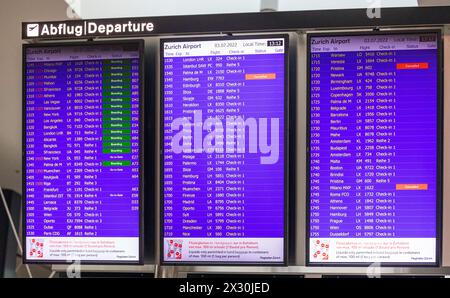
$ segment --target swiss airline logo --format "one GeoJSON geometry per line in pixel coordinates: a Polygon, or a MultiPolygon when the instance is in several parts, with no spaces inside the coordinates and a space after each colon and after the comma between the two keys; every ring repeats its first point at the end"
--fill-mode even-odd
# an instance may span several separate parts
{"type": "Polygon", "coordinates": [[[27,37],[38,37],[39,35],[39,24],[27,24],[27,37]]]}

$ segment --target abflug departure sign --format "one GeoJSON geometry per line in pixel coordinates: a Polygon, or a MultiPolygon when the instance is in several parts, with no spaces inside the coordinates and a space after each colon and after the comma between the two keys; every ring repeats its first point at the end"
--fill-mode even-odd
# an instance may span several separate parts
{"type": "Polygon", "coordinates": [[[154,24],[151,22],[140,21],[140,22],[127,21],[119,22],[93,21],[76,21],[74,22],[39,23],[24,23],[24,29],[23,38],[30,38],[69,37],[98,36],[121,36],[148,33],[152,32],[154,29],[154,24]]]}

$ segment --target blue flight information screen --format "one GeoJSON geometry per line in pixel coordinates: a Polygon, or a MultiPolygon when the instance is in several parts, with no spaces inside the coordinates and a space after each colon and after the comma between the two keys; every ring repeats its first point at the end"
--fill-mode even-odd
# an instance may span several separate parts
{"type": "Polygon", "coordinates": [[[309,103],[310,107],[309,174],[309,247],[307,259],[311,263],[386,263],[433,264],[437,263],[438,213],[438,147],[439,59],[438,34],[433,32],[423,33],[355,35],[312,35],[309,39],[309,103]]]}
{"type": "Polygon", "coordinates": [[[285,259],[285,154],[286,48],[287,38],[269,36],[203,40],[183,40],[161,41],[162,65],[162,162],[161,166],[163,262],[205,263],[283,263],[285,259]]]}
{"type": "Polygon", "coordinates": [[[25,177],[24,185],[25,221],[24,231],[26,260],[34,262],[69,262],[73,261],[92,262],[126,262],[135,263],[140,261],[140,141],[141,55],[144,43],[136,42],[108,44],[103,43],[31,46],[24,47],[24,147],[24,159],[25,177]]]}

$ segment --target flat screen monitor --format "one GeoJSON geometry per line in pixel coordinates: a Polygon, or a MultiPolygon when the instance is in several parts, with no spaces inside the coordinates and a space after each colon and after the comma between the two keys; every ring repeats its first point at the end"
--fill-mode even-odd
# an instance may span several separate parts
{"type": "Polygon", "coordinates": [[[288,38],[284,35],[224,37],[161,40],[161,249],[161,259],[162,263],[189,264],[284,264],[286,260],[287,136],[287,58],[288,38]]]}
{"type": "Polygon", "coordinates": [[[84,263],[137,263],[141,262],[142,160],[141,110],[143,91],[143,41],[88,42],[32,45],[23,45],[23,92],[24,100],[23,115],[24,219],[24,261],[31,263],[63,263],[77,261],[84,263]]]}
{"type": "Polygon", "coordinates": [[[436,266],[439,262],[440,247],[441,177],[441,145],[442,121],[440,32],[435,31],[390,32],[310,35],[308,39],[308,105],[309,109],[308,146],[307,246],[306,262],[311,265],[365,265],[373,263],[396,266],[436,266]]]}

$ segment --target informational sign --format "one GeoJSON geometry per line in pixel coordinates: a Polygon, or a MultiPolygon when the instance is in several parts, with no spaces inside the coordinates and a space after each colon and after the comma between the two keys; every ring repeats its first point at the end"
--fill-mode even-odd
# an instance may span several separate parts
{"type": "Polygon", "coordinates": [[[140,263],[141,226],[140,221],[141,206],[140,117],[142,89],[141,83],[143,43],[139,41],[108,43],[47,44],[24,46],[24,203],[24,258],[29,262],[62,263],[76,261],[91,263],[140,263]]]}
{"type": "Polygon", "coordinates": [[[364,8],[356,9],[305,10],[277,12],[269,14],[256,12],[250,13],[215,14],[164,16],[88,19],[84,18],[80,19],[61,20],[57,21],[22,22],[22,40],[46,40],[81,39],[130,37],[141,38],[145,36],[165,36],[197,34],[216,34],[220,32],[232,33],[261,32],[297,32],[313,28],[329,30],[329,28],[340,29],[359,27],[371,27],[408,26],[427,27],[450,23],[450,6],[440,6],[438,7],[383,7],[383,17],[378,17],[378,10],[364,8]],[[409,17],[398,17],[405,14],[409,17]]]}
{"type": "Polygon", "coordinates": [[[261,263],[284,264],[286,257],[285,249],[286,229],[286,167],[287,145],[286,141],[287,57],[287,37],[282,36],[236,37],[180,40],[161,40],[161,82],[162,86],[161,119],[161,169],[162,261],[168,263],[261,263]]]}
{"type": "Polygon", "coordinates": [[[439,262],[440,178],[440,69],[440,35],[436,32],[384,33],[362,35],[311,35],[308,40],[309,78],[309,150],[308,246],[307,261],[311,264],[338,264],[342,263],[361,264],[373,263],[423,265],[435,265],[439,262]]]}

